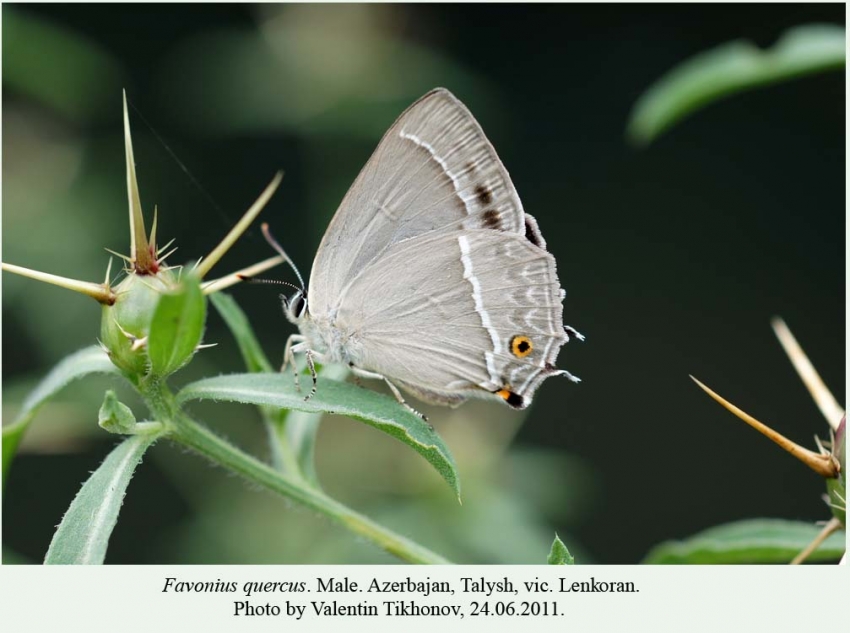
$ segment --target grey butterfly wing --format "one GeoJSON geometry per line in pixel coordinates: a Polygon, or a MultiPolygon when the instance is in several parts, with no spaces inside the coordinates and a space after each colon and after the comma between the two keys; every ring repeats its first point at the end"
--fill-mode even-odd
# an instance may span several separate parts
{"type": "Polygon", "coordinates": [[[456,405],[471,397],[494,394],[516,408],[526,408],[539,384],[550,375],[570,375],[554,367],[559,349],[569,339],[562,324],[562,296],[553,256],[524,237],[480,228],[449,233],[425,235],[392,245],[358,274],[344,291],[336,319],[337,327],[349,337],[347,346],[355,366],[378,372],[425,401],[456,405]]]}
{"type": "Polygon", "coordinates": [[[398,242],[428,233],[483,228],[528,235],[530,240],[546,248],[533,218],[525,215],[509,175],[476,120],[463,104],[445,89],[437,89],[427,94],[407,109],[389,129],[341,203],[321,242],[313,265],[309,287],[309,310],[314,315],[326,314],[334,307],[342,289],[370,262],[398,242]]]}

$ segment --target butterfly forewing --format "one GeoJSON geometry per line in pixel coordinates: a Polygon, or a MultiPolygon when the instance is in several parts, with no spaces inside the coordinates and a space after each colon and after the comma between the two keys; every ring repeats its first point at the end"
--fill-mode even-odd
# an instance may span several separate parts
{"type": "Polygon", "coordinates": [[[508,174],[478,123],[464,105],[445,89],[437,89],[424,96],[405,111],[387,132],[343,200],[322,241],[314,261],[310,283],[309,308],[313,315],[325,314],[336,307],[341,291],[366,265],[398,242],[428,233],[483,228],[520,234],[526,234],[526,221],[521,204],[508,174]]]}

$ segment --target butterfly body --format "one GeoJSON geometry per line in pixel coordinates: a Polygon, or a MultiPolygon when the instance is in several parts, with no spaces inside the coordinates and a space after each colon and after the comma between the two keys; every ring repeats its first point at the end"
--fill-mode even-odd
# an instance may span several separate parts
{"type": "Polygon", "coordinates": [[[306,301],[291,300],[286,307],[288,318],[300,328],[287,346],[287,357],[304,352],[310,365],[314,356],[325,362],[344,363],[361,376],[385,379],[401,401],[396,384],[426,402],[457,405],[472,397],[497,397],[516,408],[526,408],[541,381],[555,374],[575,378],[554,366],[559,350],[577,332],[563,325],[561,302],[565,295],[559,284],[555,264],[534,218],[525,213],[505,168],[469,111],[448,90],[433,90],[405,111],[388,131],[344,199],[325,234],[314,261],[306,301]]]}

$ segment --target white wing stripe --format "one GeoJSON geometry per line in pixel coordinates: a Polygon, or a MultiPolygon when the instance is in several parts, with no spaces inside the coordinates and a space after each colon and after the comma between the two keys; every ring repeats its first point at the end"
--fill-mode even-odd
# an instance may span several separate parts
{"type": "MultiPolygon", "coordinates": [[[[472,287],[472,295],[476,311],[479,315],[483,326],[489,333],[493,346],[493,352],[501,354],[501,344],[499,336],[493,326],[489,315],[483,305],[480,284],[473,270],[468,239],[465,235],[458,235],[458,241],[461,252],[461,259],[464,271],[464,279],[468,280],[472,287]]],[[[501,381],[496,373],[491,353],[485,353],[488,372],[492,383],[499,386],[501,381]]]]}
{"type": "Polygon", "coordinates": [[[451,179],[458,197],[462,200],[468,215],[470,211],[467,201],[461,193],[461,185],[456,175],[449,169],[446,161],[438,155],[434,147],[426,141],[413,134],[408,133],[403,130],[398,133],[401,138],[412,141],[414,144],[427,150],[433,159],[440,165],[444,172],[451,179]]]}

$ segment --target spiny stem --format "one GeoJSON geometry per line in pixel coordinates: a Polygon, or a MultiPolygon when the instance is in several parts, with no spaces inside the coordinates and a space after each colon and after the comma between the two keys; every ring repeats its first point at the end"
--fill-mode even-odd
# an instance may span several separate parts
{"type": "Polygon", "coordinates": [[[783,320],[778,317],[771,319],[771,324],[777,337],[801,379],[830,426],[835,431],[845,413],[843,409],[826,386],[820,376],[783,320]]]}
{"type": "Polygon", "coordinates": [[[105,305],[111,305],[115,303],[117,296],[108,286],[102,284],[98,284],[67,278],[6,263],[2,263],[2,270],[40,281],[48,283],[81,293],[92,298],[105,305]]]}
{"type": "Polygon", "coordinates": [[[248,227],[268,202],[278,187],[283,177],[282,172],[278,172],[270,183],[255,202],[213,251],[196,266],[199,275],[202,279],[230,248],[248,227]]]}
{"type": "Polygon", "coordinates": [[[156,419],[164,420],[171,431],[169,438],[190,448],[211,460],[228,468],[250,480],[318,512],[343,525],[351,531],[371,541],[388,552],[408,562],[424,564],[448,564],[449,561],[424,547],[376,523],[302,482],[291,479],[233,445],[189,417],[179,409],[171,392],[163,381],[152,381],[141,386],[142,393],[156,419]]]}
{"type": "Polygon", "coordinates": [[[836,478],[840,471],[836,460],[832,455],[815,453],[799,445],[780,434],[721,397],[694,377],[690,376],[692,380],[710,396],[725,408],[752,427],[770,439],[775,443],[825,478],[836,478]]]}

